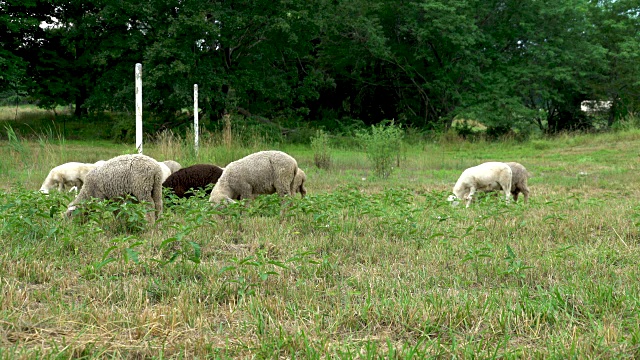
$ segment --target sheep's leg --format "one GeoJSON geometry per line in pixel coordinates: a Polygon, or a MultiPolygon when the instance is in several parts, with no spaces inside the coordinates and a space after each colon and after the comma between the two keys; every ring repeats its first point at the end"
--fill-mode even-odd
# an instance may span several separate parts
{"type": "MultiPolygon", "coordinates": [[[[294,194],[291,192],[291,187],[294,179],[287,176],[286,179],[292,181],[284,181],[283,182],[282,177],[280,177],[275,181],[274,186],[276,191],[280,197],[283,197],[287,195],[289,195],[290,196],[294,194]]],[[[283,176],[283,174],[279,175],[283,176]]]]}
{"type": "Polygon", "coordinates": [[[150,225],[154,224],[156,219],[155,212],[157,211],[156,204],[151,194],[152,193],[147,193],[137,191],[131,194],[140,202],[145,202],[151,204],[150,211],[146,213],[145,217],[150,225]]]}
{"type": "Polygon", "coordinates": [[[151,197],[152,197],[155,210],[155,219],[159,218],[161,214],[163,209],[162,190],[162,186],[160,181],[156,182],[154,187],[152,190],[151,197]]]}
{"type": "Polygon", "coordinates": [[[507,204],[510,203],[511,197],[511,192],[509,191],[510,192],[505,192],[505,200],[507,204]]]}
{"type": "Polygon", "coordinates": [[[518,201],[519,191],[516,191],[512,193],[512,195],[514,202],[517,202],[518,201]]]}
{"type": "Polygon", "coordinates": [[[280,170],[276,171],[274,175],[274,186],[276,191],[280,197],[289,196],[293,196],[292,188],[297,170],[297,165],[289,164],[281,165],[280,170]]]}
{"type": "Polygon", "coordinates": [[[477,189],[475,186],[471,186],[469,194],[466,197],[466,207],[468,208],[473,199],[473,195],[474,195],[477,189]]]}
{"type": "Polygon", "coordinates": [[[509,203],[511,198],[511,192],[509,191],[505,191],[505,197],[506,203],[509,203]]]}
{"type": "Polygon", "coordinates": [[[250,200],[254,199],[257,194],[254,194],[252,188],[250,184],[246,182],[242,182],[244,183],[236,184],[236,185],[238,189],[237,189],[239,193],[239,198],[240,200],[244,199],[248,199],[250,200]]]}
{"type": "Polygon", "coordinates": [[[522,192],[524,196],[524,203],[527,204],[528,202],[529,195],[529,191],[527,190],[523,190],[522,192]]]}
{"type": "Polygon", "coordinates": [[[508,176],[503,176],[499,182],[498,180],[498,183],[501,187],[505,194],[506,202],[509,203],[511,196],[511,189],[512,184],[511,183],[512,181],[511,174],[508,174],[508,176]]]}
{"type": "Polygon", "coordinates": [[[59,174],[54,174],[51,179],[51,188],[55,188],[54,187],[60,192],[62,192],[64,189],[64,177],[59,174]]]}

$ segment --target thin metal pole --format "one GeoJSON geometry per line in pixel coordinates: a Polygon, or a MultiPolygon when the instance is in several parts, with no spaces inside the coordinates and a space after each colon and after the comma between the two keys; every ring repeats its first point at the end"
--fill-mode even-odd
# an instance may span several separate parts
{"type": "Polygon", "coordinates": [[[136,114],[136,148],[139,154],[143,154],[143,143],[142,145],[143,138],[142,115],[142,66],[140,63],[136,63],[135,68],[135,92],[136,114]]]}
{"type": "Polygon", "coordinates": [[[199,150],[199,125],[198,120],[199,122],[198,115],[198,85],[194,83],[194,144],[196,156],[198,154],[199,150]]]}

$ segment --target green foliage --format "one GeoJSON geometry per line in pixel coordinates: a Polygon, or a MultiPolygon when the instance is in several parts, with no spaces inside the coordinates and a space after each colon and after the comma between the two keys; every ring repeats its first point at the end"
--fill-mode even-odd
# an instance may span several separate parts
{"type": "Polygon", "coordinates": [[[475,136],[477,133],[473,126],[470,122],[466,120],[463,120],[458,122],[453,125],[453,129],[458,135],[464,139],[472,140],[475,136]]]}
{"type": "Polygon", "coordinates": [[[160,249],[169,251],[170,254],[167,260],[160,261],[162,264],[171,263],[180,257],[182,261],[188,260],[196,264],[200,264],[201,252],[200,244],[189,239],[189,235],[195,228],[191,225],[174,225],[177,231],[175,235],[166,239],[160,244],[160,249]]]}
{"type": "MultiPolygon", "coordinates": [[[[76,117],[108,111],[131,115],[134,111],[132,65],[144,58],[144,107],[151,132],[166,128],[187,131],[193,97],[193,84],[199,84],[200,108],[204,127],[214,127],[223,113],[242,114],[247,122],[259,121],[255,132],[264,131],[263,137],[305,144],[312,128],[322,127],[334,133],[348,134],[349,121],[375,125],[391,117],[404,126],[440,131],[447,130],[460,115],[480,122],[492,129],[509,129],[509,136],[526,139],[534,130],[550,133],[612,126],[616,121],[638,110],[640,41],[636,35],[640,24],[634,1],[613,1],[563,0],[550,3],[530,1],[482,2],[432,0],[421,2],[392,3],[379,0],[358,0],[346,2],[296,1],[275,4],[265,0],[236,4],[137,2],[127,0],[119,3],[73,0],[57,6],[39,0],[6,9],[4,20],[9,35],[0,51],[1,101],[28,100],[50,110],[71,105],[76,117]],[[581,100],[612,100],[613,107],[596,124],[580,112],[581,100]],[[40,28],[38,24],[55,17],[58,26],[40,28]],[[136,29],[132,21],[145,26],[136,29]]],[[[118,121],[112,132],[122,142],[131,136],[130,126],[118,121]]],[[[79,136],[76,127],[67,137],[79,136]]]]}
{"type": "Polygon", "coordinates": [[[229,290],[240,298],[253,295],[255,294],[255,288],[260,286],[261,283],[266,281],[270,275],[277,275],[276,268],[286,269],[287,267],[284,263],[266,258],[262,252],[258,252],[255,257],[251,256],[240,259],[236,258],[231,259],[232,265],[228,265],[219,270],[219,274],[222,275],[228,272],[233,274],[225,282],[228,288],[232,286],[235,288],[229,290]]]}
{"type": "Polygon", "coordinates": [[[119,260],[126,265],[130,261],[135,264],[140,264],[139,253],[136,248],[145,244],[133,235],[126,235],[128,236],[118,237],[112,239],[112,245],[107,248],[102,255],[101,259],[93,262],[83,270],[83,276],[89,280],[93,280],[100,277],[101,270],[107,265],[119,260]]]}
{"type": "Polygon", "coordinates": [[[83,223],[87,223],[92,227],[106,231],[113,234],[127,233],[134,234],[144,231],[147,227],[147,221],[145,217],[147,213],[153,211],[149,208],[149,204],[144,202],[139,202],[134,196],[128,195],[124,197],[105,200],[93,198],[81,204],[74,210],[72,215],[75,222],[83,223]]]}
{"type": "Polygon", "coordinates": [[[46,196],[36,191],[28,191],[22,188],[17,188],[9,192],[0,191],[0,237],[11,237],[16,236],[28,242],[35,241],[46,241],[54,239],[61,234],[60,212],[70,200],[68,195],[64,193],[53,192],[46,196]]]}
{"type": "Polygon", "coordinates": [[[533,267],[525,265],[522,259],[518,258],[513,250],[511,246],[507,245],[506,250],[507,254],[505,258],[504,258],[507,263],[507,268],[503,274],[515,276],[522,284],[526,276],[525,271],[528,269],[532,269],[533,267]]]}
{"type": "Polygon", "coordinates": [[[376,125],[372,125],[369,131],[364,130],[356,132],[356,138],[360,141],[366,152],[368,159],[372,162],[374,174],[383,178],[388,178],[392,172],[395,166],[399,166],[402,145],[403,131],[400,126],[397,125],[392,121],[376,125]]]}

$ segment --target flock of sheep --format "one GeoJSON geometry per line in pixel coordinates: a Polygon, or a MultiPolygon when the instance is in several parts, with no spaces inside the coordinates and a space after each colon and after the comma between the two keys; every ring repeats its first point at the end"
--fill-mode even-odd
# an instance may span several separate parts
{"type": "Polygon", "coordinates": [[[224,168],[207,164],[198,164],[184,168],[174,161],[159,162],[148,156],[139,154],[121,155],[106,161],[99,161],[93,164],[73,162],[60,165],[52,169],[40,188],[40,192],[47,193],[53,189],[63,190],[67,188],[76,188],[78,192],[77,196],[68,206],[65,215],[70,218],[76,209],[84,202],[91,198],[104,199],[113,199],[130,195],[149,204],[153,211],[147,213],[147,222],[154,223],[163,210],[162,187],[171,188],[178,197],[190,197],[190,189],[203,188],[210,184],[215,184],[209,199],[210,203],[217,204],[244,199],[253,199],[256,195],[277,193],[281,196],[299,194],[304,197],[306,193],[306,176],[292,156],[280,151],[260,151],[230,163],[224,168]]]}
{"type": "MultiPolygon", "coordinates": [[[[262,194],[294,195],[299,192],[303,198],[306,194],[306,176],[292,156],[280,151],[271,150],[257,152],[230,163],[224,168],[208,164],[197,164],[184,168],[178,163],[171,160],[159,162],[148,156],[139,154],[121,155],[108,160],[91,163],[70,162],[55,167],[51,170],[40,188],[40,192],[47,193],[54,188],[61,191],[67,188],[74,188],[78,190],[77,196],[68,206],[65,215],[70,218],[76,209],[84,202],[91,198],[104,199],[113,199],[130,195],[149,204],[153,211],[147,213],[147,219],[151,224],[159,217],[163,208],[162,187],[170,188],[178,197],[189,197],[192,189],[204,188],[210,184],[215,184],[209,198],[209,202],[216,204],[244,199],[251,199],[262,194]]],[[[523,193],[525,203],[528,203],[529,191],[526,180],[531,176],[524,166],[515,162],[488,162],[466,169],[459,177],[448,200],[455,206],[463,199],[468,207],[477,191],[504,191],[507,202],[511,196],[517,201],[519,193],[523,193]]]]}

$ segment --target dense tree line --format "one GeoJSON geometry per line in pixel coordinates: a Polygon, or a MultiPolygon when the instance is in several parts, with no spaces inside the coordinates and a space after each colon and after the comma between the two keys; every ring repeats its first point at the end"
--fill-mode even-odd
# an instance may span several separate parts
{"type": "Polygon", "coordinates": [[[214,121],[227,111],[273,120],[286,119],[316,123],[360,120],[368,125],[387,119],[418,128],[448,128],[456,117],[477,119],[494,128],[525,128],[535,126],[549,132],[592,126],[579,107],[582,100],[593,99],[611,101],[607,125],[637,110],[640,105],[640,0],[238,0],[224,1],[202,0],[0,0],[0,97],[27,96],[45,108],[74,103],[76,116],[105,110],[134,111],[133,64],[143,63],[144,109],[171,119],[180,109],[192,106],[193,83],[199,84],[202,113],[214,121]]]}

